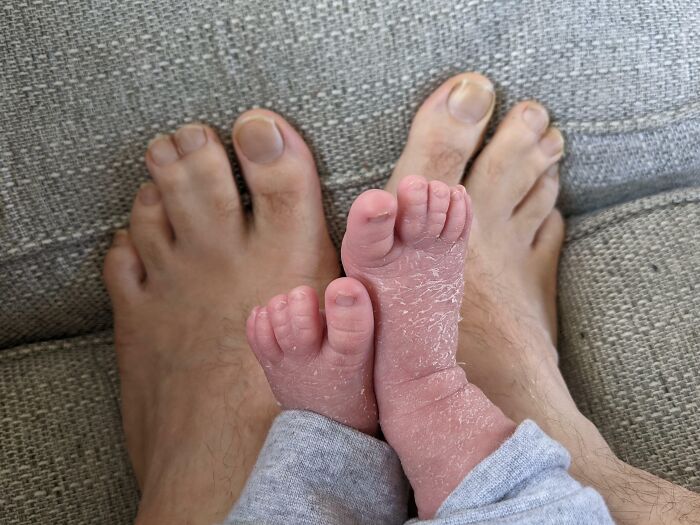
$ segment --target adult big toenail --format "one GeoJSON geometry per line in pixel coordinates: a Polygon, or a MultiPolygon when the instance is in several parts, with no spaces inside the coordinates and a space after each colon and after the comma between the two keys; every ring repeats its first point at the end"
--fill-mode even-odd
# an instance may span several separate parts
{"type": "Polygon", "coordinates": [[[139,190],[138,196],[141,203],[145,205],[152,205],[157,204],[160,200],[160,194],[158,188],[152,183],[148,182],[143,184],[139,190]]]}
{"type": "Polygon", "coordinates": [[[151,158],[157,165],[164,166],[170,164],[178,159],[178,153],[172,141],[169,136],[162,136],[156,138],[150,143],[149,148],[151,158]]]}
{"type": "Polygon", "coordinates": [[[564,146],[564,142],[563,138],[561,134],[556,132],[548,132],[540,141],[540,146],[543,152],[547,155],[552,157],[558,155],[562,151],[564,146]]]}
{"type": "Polygon", "coordinates": [[[207,136],[203,127],[196,125],[189,125],[181,128],[175,133],[174,138],[177,145],[181,152],[186,155],[194,152],[203,147],[207,141],[207,136]]]}
{"type": "Polygon", "coordinates": [[[281,134],[276,124],[272,119],[261,117],[251,117],[243,122],[239,127],[235,135],[235,139],[244,156],[252,162],[260,164],[267,164],[275,161],[282,155],[285,145],[281,134]]]}
{"type": "Polygon", "coordinates": [[[535,132],[539,134],[545,131],[548,124],[548,116],[546,112],[541,106],[529,105],[524,111],[522,117],[526,124],[535,132]]]}
{"type": "Polygon", "coordinates": [[[355,296],[339,292],[336,296],[335,300],[335,304],[341,306],[347,307],[351,306],[355,304],[356,300],[355,296]]]}
{"type": "Polygon", "coordinates": [[[452,89],[448,99],[448,109],[452,116],[466,123],[475,124],[484,119],[488,114],[494,102],[494,94],[492,86],[464,79],[452,89]]]}

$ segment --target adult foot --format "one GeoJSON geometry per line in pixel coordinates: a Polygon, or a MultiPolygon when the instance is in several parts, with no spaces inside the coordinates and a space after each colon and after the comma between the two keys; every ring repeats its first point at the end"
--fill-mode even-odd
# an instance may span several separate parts
{"type": "MultiPolygon", "coordinates": [[[[564,236],[563,220],[554,207],[558,189],[557,163],[563,152],[562,134],[550,126],[547,112],[533,101],[520,103],[511,110],[483,152],[475,159],[475,152],[491,112],[478,122],[459,120],[451,111],[450,93],[458,93],[465,77],[475,79],[470,83],[484,85],[489,81],[477,75],[467,74],[450,79],[432,95],[420,109],[413,124],[408,143],[386,189],[394,190],[405,176],[417,174],[455,184],[463,179],[468,162],[472,163],[465,184],[473,201],[474,219],[465,274],[465,296],[460,327],[458,358],[471,380],[514,421],[533,419],[550,435],[565,445],[572,455],[572,474],[585,484],[595,487],[604,497],[618,523],[700,523],[698,497],[687,490],[628,465],[616,457],[593,424],[579,412],[557,367],[556,280],[558,260],[564,236]]],[[[484,97],[471,95],[460,98],[465,106],[484,107],[484,97]]]]}
{"type": "Polygon", "coordinates": [[[312,411],[370,435],[376,434],[378,427],[377,408],[373,385],[374,333],[374,320],[371,301],[363,285],[351,278],[341,278],[331,283],[325,293],[325,315],[320,311],[316,291],[307,287],[296,288],[288,294],[275,296],[265,307],[254,309],[248,319],[247,326],[248,341],[264,370],[275,397],[283,409],[312,411]]]}
{"type": "Polygon", "coordinates": [[[564,225],[559,212],[554,208],[558,189],[557,163],[563,151],[563,140],[558,132],[548,127],[548,116],[543,107],[531,102],[517,105],[499,127],[493,139],[475,161],[465,183],[474,203],[475,219],[470,245],[470,258],[465,271],[465,301],[462,313],[459,356],[469,377],[514,421],[533,419],[551,436],[567,447],[572,456],[571,473],[583,483],[594,487],[603,495],[616,521],[624,524],[700,522],[700,499],[688,491],[626,464],[617,458],[595,426],[581,414],[571,396],[557,365],[556,281],[558,261],[564,237],[564,225]]]}
{"type": "Polygon", "coordinates": [[[171,136],[162,136],[151,142],[145,159],[153,180],[140,189],[133,205],[129,231],[119,231],[105,260],[104,277],[113,303],[116,347],[122,387],[122,413],[127,446],[142,494],[137,523],[212,523],[221,521],[239,495],[278,408],[264,376],[247,346],[244,323],[250,308],[300,283],[321,291],[339,272],[338,260],[325,227],[319,183],[311,154],[299,135],[280,116],[259,109],[240,116],[233,129],[234,145],[252,197],[253,217],[245,216],[225,151],[213,130],[201,125],[186,125],[171,136]]]}
{"type": "Polygon", "coordinates": [[[414,491],[420,518],[430,518],[471,469],[500,446],[514,430],[514,424],[475,387],[467,382],[465,374],[456,361],[459,312],[464,285],[463,272],[471,212],[467,195],[462,185],[451,189],[443,183],[408,176],[398,185],[398,202],[389,192],[374,190],[362,194],[351,207],[342,248],[343,266],[348,276],[358,279],[367,287],[375,307],[376,333],[375,386],[382,430],[388,442],[397,452],[414,491]]]}

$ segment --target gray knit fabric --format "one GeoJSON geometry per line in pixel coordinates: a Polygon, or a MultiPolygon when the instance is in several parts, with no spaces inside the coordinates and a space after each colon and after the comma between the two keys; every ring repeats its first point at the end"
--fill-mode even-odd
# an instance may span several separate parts
{"type": "Polygon", "coordinates": [[[75,339],[35,344],[0,352],[0,522],[4,525],[47,524],[91,525],[96,524],[132,524],[138,500],[137,490],[123,443],[118,401],[118,377],[110,333],[103,333],[75,339]]]}
{"type": "Polygon", "coordinates": [[[560,269],[561,365],[573,395],[582,411],[598,426],[620,457],[628,462],[700,492],[700,302],[700,192],[699,188],[665,194],[620,206],[596,215],[571,222],[560,269]]]}
{"type": "MultiPolygon", "coordinates": [[[[0,349],[107,330],[111,322],[109,303],[100,282],[101,261],[113,229],[125,225],[134,191],[147,176],[142,160],[146,142],[154,135],[195,119],[212,124],[224,135],[237,114],[258,104],[281,112],[301,130],[316,153],[325,192],[325,205],[335,240],[339,239],[350,202],[362,189],[383,184],[404,143],[411,118],[423,98],[452,73],[474,69],[488,74],[497,84],[500,114],[516,100],[532,96],[547,104],[567,138],[568,155],[563,168],[562,205],[567,213],[580,213],[676,187],[700,184],[700,75],[700,11],[695,0],[522,1],[468,0],[319,0],[312,3],[180,0],[166,2],[17,0],[0,6],[0,349]]],[[[92,379],[81,375],[94,363],[84,356],[108,351],[106,346],[74,346],[72,341],[46,347],[39,357],[10,358],[23,350],[0,352],[3,415],[36,427],[35,433],[18,425],[11,439],[3,433],[2,452],[10,458],[0,464],[0,499],[9,497],[26,512],[52,512],[45,495],[62,486],[63,509],[79,500],[85,514],[106,515],[132,496],[133,483],[122,477],[115,492],[110,484],[125,467],[107,469],[118,454],[101,446],[87,423],[61,426],[84,446],[99,451],[100,463],[79,472],[79,482],[33,489],[16,483],[21,470],[52,472],[46,479],[73,479],[77,466],[70,455],[55,454],[52,425],[42,426],[34,415],[50,409],[52,422],[73,421],[75,407],[109,419],[105,428],[116,429],[116,398],[96,393],[92,379]],[[49,401],[37,386],[49,375],[62,387],[49,401]],[[68,392],[87,403],[68,403],[68,392]]],[[[639,396],[627,383],[639,384],[630,371],[623,382],[616,366],[617,346],[623,337],[612,313],[623,319],[626,311],[612,305],[609,316],[597,326],[600,340],[616,344],[596,351],[606,359],[589,359],[589,349],[565,336],[567,359],[591,368],[568,373],[570,380],[595,375],[602,386],[589,390],[587,380],[573,386],[579,400],[586,398],[593,413],[600,404],[609,437],[619,418],[610,399],[619,399],[619,410],[637,406],[639,396]]],[[[602,274],[591,275],[582,256],[564,272],[564,304],[574,309],[563,317],[565,335],[578,323],[600,319],[586,305],[566,297],[589,293],[604,303],[609,284],[602,274]],[[589,282],[572,287],[578,267],[589,282]]],[[[642,453],[630,457],[643,466],[659,457],[653,468],[680,482],[695,484],[677,468],[676,448],[660,446],[650,459],[642,453]]],[[[678,380],[666,395],[663,384],[650,383],[651,394],[669,414],[673,395],[690,397],[696,384],[678,380]]],[[[669,245],[698,242],[698,228],[680,220],[668,224],[669,245]]],[[[687,285],[675,289],[673,281],[662,297],[671,306],[698,297],[687,285]]],[[[681,430],[666,426],[670,419],[640,414],[645,427],[662,437],[681,430]]],[[[655,239],[633,231],[644,226],[629,220],[615,234],[654,246],[655,239]]],[[[660,349],[671,339],[662,329],[648,333],[643,345],[660,349]]],[[[632,432],[615,446],[641,452],[643,436],[632,432]]],[[[698,334],[690,329],[680,339],[697,353],[698,334]]],[[[639,309],[638,325],[645,319],[658,321],[652,308],[639,309]]],[[[686,252],[685,276],[691,280],[693,255],[686,252]]],[[[697,308],[684,318],[691,327],[697,308]]],[[[697,379],[699,366],[685,370],[697,379]]],[[[671,364],[659,359],[660,370],[671,364]]]]}
{"type": "Polygon", "coordinates": [[[275,419],[249,479],[237,503],[226,520],[228,525],[347,525],[403,525],[408,514],[409,484],[404,475],[399,457],[387,443],[312,412],[285,410],[275,419]]]}
{"type": "Polygon", "coordinates": [[[403,146],[409,124],[418,104],[446,77],[464,70],[481,70],[497,82],[500,114],[516,100],[533,96],[546,104],[567,137],[569,154],[564,167],[562,204],[567,212],[579,212],[697,180],[700,169],[700,99],[700,11],[695,0],[526,1],[449,0],[320,0],[312,3],[247,1],[211,2],[201,0],[93,2],[6,1],[0,17],[0,269],[0,347],[105,329],[110,325],[109,305],[99,284],[100,261],[110,232],[126,223],[134,191],[147,175],[141,159],[147,140],[190,120],[209,122],[225,135],[235,116],[256,104],[275,109],[295,122],[315,149],[326,192],[326,206],[336,241],[342,234],[345,213],[354,197],[364,188],[383,184],[403,146]]]}
{"type": "Polygon", "coordinates": [[[432,519],[406,521],[408,486],[397,453],[383,442],[311,412],[301,411],[283,411],[273,424],[254,469],[239,500],[225,522],[232,525],[403,525],[609,525],[613,523],[602,497],[592,488],[582,486],[569,475],[570,456],[564,447],[550,438],[533,421],[525,420],[500,447],[472,469],[440,506],[432,519]]]}

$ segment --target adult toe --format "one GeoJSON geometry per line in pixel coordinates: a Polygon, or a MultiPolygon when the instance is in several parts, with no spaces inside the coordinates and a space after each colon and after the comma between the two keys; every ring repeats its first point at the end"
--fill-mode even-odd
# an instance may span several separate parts
{"type": "Polygon", "coordinates": [[[542,174],[559,161],[563,153],[563,137],[559,131],[549,127],[549,117],[546,109],[533,100],[515,105],[499,126],[493,138],[475,161],[466,181],[466,186],[473,199],[476,211],[480,221],[487,220],[491,221],[498,218],[506,221],[535,185],[542,174]]]}
{"type": "Polygon", "coordinates": [[[173,236],[172,229],[159,190],[155,184],[149,182],[142,185],[137,194],[133,204],[130,219],[130,238],[145,267],[148,280],[156,279],[165,270],[172,250],[173,236]]]}
{"type": "Polygon", "coordinates": [[[116,309],[142,292],[142,282],[145,275],[145,270],[128,232],[124,230],[118,230],[114,235],[112,244],[106,255],[103,270],[103,278],[108,292],[116,309]]]}
{"type": "Polygon", "coordinates": [[[179,129],[172,135],[160,136],[150,143],[146,156],[146,164],[161,194],[166,212],[171,223],[178,243],[199,248],[214,238],[218,244],[223,236],[230,238],[233,244],[245,232],[245,223],[240,200],[226,152],[214,131],[208,127],[200,124],[190,124],[179,129]]]}
{"type": "Polygon", "coordinates": [[[262,235],[284,242],[307,244],[309,240],[315,243],[321,238],[327,238],[320,183],[313,157],[305,142],[286,120],[271,111],[263,110],[253,110],[240,115],[233,127],[233,143],[248,187],[252,196],[254,229],[262,235]]]}
{"type": "Polygon", "coordinates": [[[431,180],[440,180],[451,186],[461,181],[467,164],[482,142],[489,121],[493,112],[495,97],[493,86],[488,79],[478,73],[464,73],[450,79],[434,92],[422,105],[413,121],[406,146],[386,187],[387,191],[395,193],[401,180],[410,175],[419,175],[431,180]]]}

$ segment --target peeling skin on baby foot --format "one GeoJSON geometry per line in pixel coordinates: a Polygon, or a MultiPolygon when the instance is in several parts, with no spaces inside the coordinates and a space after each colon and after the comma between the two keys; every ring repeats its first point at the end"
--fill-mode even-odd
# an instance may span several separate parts
{"type": "Polygon", "coordinates": [[[408,176],[399,183],[396,199],[385,191],[373,190],[362,194],[352,206],[342,247],[342,261],[347,274],[366,285],[375,308],[376,329],[375,386],[382,430],[388,442],[397,452],[414,490],[420,518],[430,518],[471,469],[500,446],[514,430],[514,424],[474,386],[470,384],[456,360],[458,327],[464,283],[463,271],[471,220],[471,203],[464,186],[448,187],[445,183],[408,176]]]}
{"type": "Polygon", "coordinates": [[[325,316],[320,310],[315,291],[307,287],[298,288],[270,300],[265,307],[256,307],[248,319],[246,329],[248,340],[263,369],[277,401],[283,409],[309,410],[373,436],[378,430],[377,406],[373,388],[374,324],[371,301],[364,286],[354,279],[342,278],[330,283],[325,294],[325,316]]]}

